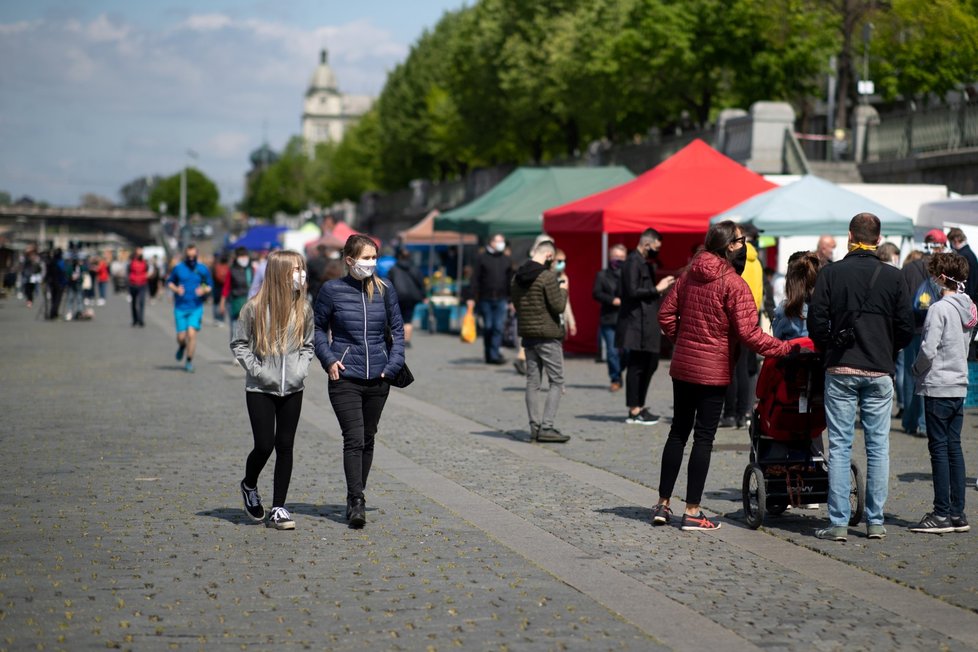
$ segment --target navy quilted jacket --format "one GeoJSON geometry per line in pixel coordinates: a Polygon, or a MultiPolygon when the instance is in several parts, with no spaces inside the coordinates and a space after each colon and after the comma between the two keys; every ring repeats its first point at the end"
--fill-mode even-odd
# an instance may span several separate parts
{"type": "Polygon", "coordinates": [[[324,284],[319,291],[314,306],[315,334],[314,340],[315,352],[325,370],[336,361],[341,361],[345,368],[339,373],[342,379],[377,379],[383,374],[390,379],[400,370],[404,363],[403,322],[400,314],[396,292],[390,283],[385,283],[384,297],[375,288],[372,301],[368,298],[363,283],[349,275],[324,284]],[[389,352],[385,340],[385,328],[389,312],[393,343],[389,352]],[[388,311],[385,304],[394,308],[388,311]]]}

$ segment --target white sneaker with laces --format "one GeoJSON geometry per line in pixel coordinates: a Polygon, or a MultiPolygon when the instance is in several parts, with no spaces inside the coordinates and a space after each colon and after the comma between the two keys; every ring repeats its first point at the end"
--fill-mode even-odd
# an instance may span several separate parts
{"type": "Polygon", "coordinates": [[[266,522],[266,527],[273,528],[280,530],[295,530],[295,523],[287,509],[283,507],[273,507],[269,518],[266,522]]]}

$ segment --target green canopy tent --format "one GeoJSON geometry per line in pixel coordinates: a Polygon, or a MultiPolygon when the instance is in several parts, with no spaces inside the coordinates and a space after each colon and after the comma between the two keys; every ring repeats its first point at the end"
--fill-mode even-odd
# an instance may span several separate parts
{"type": "Polygon", "coordinates": [[[521,237],[534,237],[543,231],[542,215],[545,210],[633,180],[634,175],[623,167],[573,167],[530,168],[522,167],[516,169],[486,194],[467,204],[435,217],[434,229],[476,234],[485,239],[496,233],[501,233],[508,238],[521,237]]]}

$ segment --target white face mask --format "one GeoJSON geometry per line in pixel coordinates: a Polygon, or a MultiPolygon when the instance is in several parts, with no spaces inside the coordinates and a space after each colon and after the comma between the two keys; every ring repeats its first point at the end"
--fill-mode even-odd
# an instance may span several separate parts
{"type": "Polygon", "coordinates": [[[306,271],[293,271],[293,287],[295,291],[299,291],[305,286],[306,282],[306,271]]]}
{"type": "Polygon", "coordinates": [[[360,280],[366,279],[373,275],[377,264],[377,260],[357,260],[351,268],[351,274],[355,279],[360,280]]]}
{"type": "Polygon", "coordinates": [[[244,256],[242,257],[238,257],[236,261],[239,266],[244,267],[248,266],[250,259],[249,257],[244,256]]]}
{"type": "Polygon", "coordinates": [[[506,246],[505,241],[499,241],[492,243],[491,248],[494,251],[501,253],[504,251],[506,246]]]}

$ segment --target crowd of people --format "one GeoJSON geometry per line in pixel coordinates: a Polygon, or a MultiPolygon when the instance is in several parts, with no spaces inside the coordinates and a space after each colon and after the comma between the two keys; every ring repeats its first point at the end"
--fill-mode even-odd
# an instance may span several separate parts
{"type": "MultiPolygon", "coordinates": [[[[658,259],[664,238],[651,227],[640,234],[634,250],[617,243],[608,250],[608,265],[594,278],[592,296],[600,307],[599,341],[605,352],[610,392],[624,391],[626,425],[653,425],[661,420],[645,403],[666,340],[671,351],[672,419],[659,464],[659,499],[650,512],[653,526],[673,521],[672,496],[690,436],[685,503],[679,522],[682,530],[712,530],[721,526],[700,508],[717,428],[749,426],[759,357],[789,357],[800,350],[796,338],[809,338],[825,360],[824,404],[827,429],[829,526],[815,532],[819,538],[843,542],[848,537],[851,453],[857,423],[862,427],[867,456],[865,512],[868,538],[882,538],[889,479],[889,435],[894,402],[905,433],[928,439],[934,487],[933,508],[911,530],[918,532],[968,532],[964,508],[965,468],[960,439],[978,312],[978,262],[961,229],[929,231],[920,250],[901,261],[898,247],[881,239],[879,219],[865,212],[851,219],[845,257],[834,261],[835,239],[824,235],[815,250],[792,253],[783,277],[761,267],[756,229],[726,221],[711,226],[702,245],[676,277],[660,273],[658,259]]],[[[378,244],[365,236],[351,236],[341,252],[319,247],[308,259],[289,251],[262,252],[255,260],[246,248],[204,265],[192,243],[167,269],[158,258],[146,261],[142,248],[112,258],[75,250],[26,251],[18,270],[20,292],[29,307],[42,300],[45,319],[86,319],[105,301],[109,283],[130,302],[132,327],[143,327],[146,297],[155,298],[162,284],[172,293],[178,362],[190,373],[207,300],[212,301],[214,323],[229,322],[230,348],[245,372],[246,402],[254,439],[240,486],[248,517],[280,530],[296,527],[286,503],[304,384],[312,358],[318,358],[328,377],[330,401],[342,432],[347,518],[353,528],[366,524],[365,487],[373,458],[374,442],[392,379],[403,369],[415,308],[427,299],[426,283],[404,250],[383,279],[378,272],[378,244]],[[273,450],[276,454],[271,511],[266,511],[258,490],[258,478],[273,450]]],[[[474,262],[466,295],[467,308],[481,316],[484,362],[502,365],[504,338],[519,350],[514,366],[525,378],[526,411],[531,441],[563,443],[571,439],[557,428],[557,413],[565,388],[563,340],[576,330],[564,253],[548,235],[536,239],[525,262],[515,265],[503,234],[495,234],[474,262]],[[511,323],[517,336],[505,336],[511,323]]]]}

